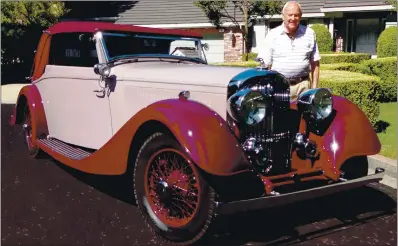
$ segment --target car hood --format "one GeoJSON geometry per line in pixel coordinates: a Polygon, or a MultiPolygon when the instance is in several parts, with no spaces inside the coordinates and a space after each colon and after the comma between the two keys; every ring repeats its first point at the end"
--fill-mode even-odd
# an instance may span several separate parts
{"type": "Polygon", "coordinates": [[[238,74],[248,69],[241,67],[232,67],[198,64],[169,63],[167,62],[138,62],[134,63],[129,63],[118,65],[112,68],[112,74],[116,75],[116,78],[119,82],[124,80],[131,81],[149,82],[160,83],[167,83],[187,85],[187,84],[204,86],[219,87],[226,88],[230,80],[238,74]]]}

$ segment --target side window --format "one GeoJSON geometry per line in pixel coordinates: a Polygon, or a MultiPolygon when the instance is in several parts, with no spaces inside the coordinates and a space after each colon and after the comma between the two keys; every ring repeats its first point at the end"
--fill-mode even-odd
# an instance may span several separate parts
{"type": "Polygon", "coordinates": [[[56,34],[52,37],[50,49],[49,60],[49,65],[69,66],[88,67],[92,67],[98,63],[98,59],[96,51],[95,43],[92,33],[63,33],[59,34],[56,34]]]}

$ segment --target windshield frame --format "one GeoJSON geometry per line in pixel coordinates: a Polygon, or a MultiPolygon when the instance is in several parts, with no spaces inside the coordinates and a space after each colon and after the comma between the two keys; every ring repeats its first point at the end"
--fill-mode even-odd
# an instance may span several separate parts
{"type": "Polygon", "coordinates": [[[98,31],[94,35],[99,43],[100,44],[101,52],[106,63],[112,63],[119,60],[128,59],[151,58],[158,58],[184,60],[199,63],[208,64],[207,59],[202,42],[202,38],[196,38],[181,36],[172,36],[156,34],[157,33],[144,34],[132,32],[120,33],[122,32],[104,31],[98,31]],[[204,59],[198,58],[194,58],[185,56],[181,56],[162,54],[153,54],[149,53],[135,54],[129,54],[113,57],[109,57],[108,50],[104,38],[105,35],[112,36],[130,36],[134,37],[143,38],[174,40],[184,40],[196,42],[195,48],[199,50],[199,55],[204,59]]]}

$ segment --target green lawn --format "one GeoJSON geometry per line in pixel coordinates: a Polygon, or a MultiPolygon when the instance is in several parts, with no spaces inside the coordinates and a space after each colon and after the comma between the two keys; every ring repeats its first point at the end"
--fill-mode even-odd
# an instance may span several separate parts
{"type": "Polygon", "coordinates": [[[387,122],[388,126],[386,128],[384,132],[378,133],[378,136],[382,144],[382,148],[380,154],[384,156],[389,158],[396,159],[396,149],[397,137],[396,133],[397,123],[396,124],[397,116],[397,103],[396,102],[392,103],[380,103],[380,113],[379,120],[384,121],[382,122],[387,122]]]}

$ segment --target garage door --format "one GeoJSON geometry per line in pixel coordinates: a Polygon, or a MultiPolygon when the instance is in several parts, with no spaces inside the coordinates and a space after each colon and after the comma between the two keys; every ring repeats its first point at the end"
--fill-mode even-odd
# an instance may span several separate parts
{"type": "Polygon", "coordinates": [[[221,33],[219,34],[208,34],[204,35],[202,42],[207,44],[209,45],[209,49],[205,52],[208,63],[223,62],[224,62],[224,41],[223,34],[221,33]]]}

